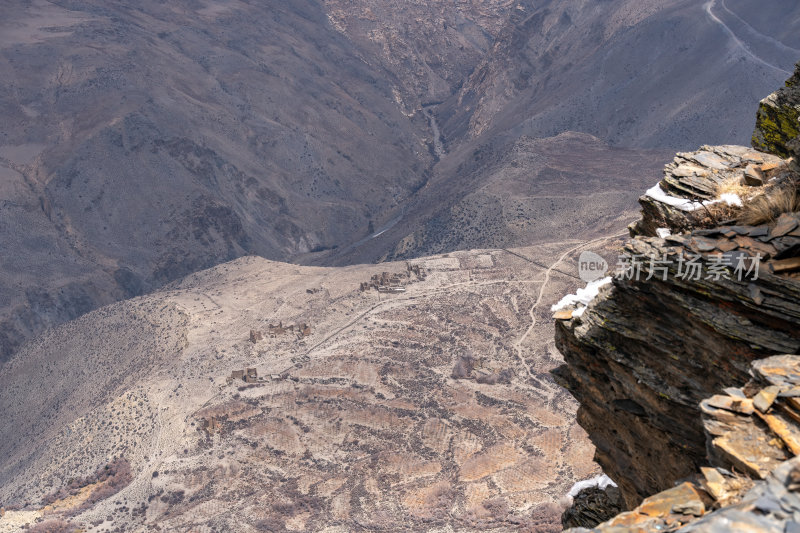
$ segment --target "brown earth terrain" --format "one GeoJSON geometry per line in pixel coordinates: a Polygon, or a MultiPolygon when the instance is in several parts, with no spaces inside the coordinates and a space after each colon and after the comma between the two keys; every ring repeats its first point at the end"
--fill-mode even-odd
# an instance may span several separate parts
{"type": "MultiPolygon", "coordinates": [[[[727,512],[767,505],[756,491],[797,490],[793,462],[768,474],[748,443],[771,434],[752,421],[728,414],[750,400],[779,440],[768,441],[771,467],[798,441],[770,409],[795,404],[775,397],[794,390],[795,382],[730,390],[697,407],[709,388],[744,384],[755,350],[760,355],[796,350],[793,293],[799,232],[796,214],[757,226],[713,226],[713,215],[689,236],[660,236],[696,217],[644,198],[644,221],[632,229],[651,235],[628,244],[628,252],[660,251],[669,242],[698,252],[767,253],[768,274],[754,282],[667,286],[616,279],[585,314],[562,309],[554,342],[550,305],[583,283],[575,278],[578,253],[593,249],[615,264],[635,194],[654,182],[668,145],[689,121],[678,101],[663,129],[631,112],[635,88],[608,92],[603,78],[587,88],[574,81],[648,35],[658,44],[677,26],[690,38],[713,28],[725,38],[695,43],[720,61],[709,79],[750,63],[755,65],[727,97],[742,102],[768,71],[778,72],[794,42],[786,32],[763,33],[767,10],[749,24],[743,2],[612,3],[602,15],[581,3],[477,2],[449,10],[438,3],[413,3],[393,11],[364,0],[363,17],[336,2],[143,4],[135,8],[91,2],[19,3],[3,21],[1,68],[12,74],[0,101],[13,119],[0,149],[4,192],[1,230],[16,253],[5,256],[0,287],[7,297],[0,380],[0,531],[556,531],[572,484],[600,473],[593,456],[614,476],[627,506],[693,472],[708,456],[717,468],[617,520],[639,519],[653,506],[652,527],[681,525],[726,500],[723,491],[712,502],[698,494],[743,465],[765,481],[727,512]],[[252,252],[343,267],[299,266],[248,256],[174,280],[208,265],[252,252]],[[582,405],[579,419],[598,447],[575,422],[576,403],[549,373],[562,363],[557,342],[572,365],[560,374],[582,405]],[[732,364],[717,368],[709,342],[731,347],[732,364]],[[572,47],[577,28],[588,29],[594,52],[572,47]],[[745,423],[742,445],[721,433],[733,421],[745,423]],[[673,308],[669,320],[638,323],[651,309],[673,308]],[[544,96],[549,82],[575,116],[544,96]],[[684,357],[690,377],[662,365],[684,357]],[[629,118],[597,129],[604,112],[629,118]],[[710,289],[723,298],[719,305],[703,302],[710,289]],[[92,311],[102,303],[156,291],[92,311]],[[379,259],[408,259],[374,265],[352,264],[379,259]],[[783,314],[755,314],[762,304],[783,314]],[[709,312],[693,330],[699,308],[709,312]],[[584,110],[601,110],[587,124],[584,110]],[[765,322],[781,334],[763,335],[765,322]]],[[[680,155],[667,168],[662,190],[711,200],[718,184],[739,176],[748,187],[771,187],[797,170],[790,162],[726,144],[680,155]]],[[[797,100],[786,92],[761,102],[756,140],[769,149],[791,137],[780,157],[798,153],[794,130],[775,135],[773,114],[792,113],[797,100]]],[[[660,63],[663,72],[697,75],[678,63],[660,63]]],[[[733,128],[739,119],[733,113],[720,119],[733,128]]],[[[773,501],[768,521],[781,521],[773,501]]]]}
{"type": "Polygon", "coordinates": [[[336,268],[301,267],[249,257],[197,273],[156,293],[108,306],[39,336],[0,370],[2,485],[0,531],[15,531],[24,524],[59,520],[96,531],[485,531],[558,531],[563,496],[574,482],[598,474],[586,436],[574,421],[575,404],[548,373],[562,361],[554,346],[550,304],[582,282],[575,279],[577,254],[591,248],[613,260],[619,242],[613,237],[589,242],[573,241],[509,250],[459,252],[397,263],[336,268]]]}

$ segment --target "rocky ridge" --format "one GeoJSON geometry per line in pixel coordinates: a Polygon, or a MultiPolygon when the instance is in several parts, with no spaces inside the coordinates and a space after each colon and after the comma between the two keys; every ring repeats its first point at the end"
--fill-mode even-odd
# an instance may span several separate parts
{"type": "Polygon", "coordinates": [[[800,353],[800,220],[796,195],[800,176],[797,130],[781,129],[778,136],[770,125],[797,122],[800,67],[784,88],[761,102],[753,145],[758,149],[769,149],[772,154],[734,146],[702,147],[700,151],[680,154],[666,167],[664,179],[641,199],[642,219],[630,227],[633,239],[625,245],[618,270],[590,304],[579,312],[559,311],[555,339],[567,363],[555,373],[580,403],[578,420],[596,446],[596,460],[619,485],[625,505],[633,510],[599,526],[596,531],[779,531],[792,527],[797,495],[800,419],[795,392],[800,381],[800,356],[786,355],[800,353]],[[772,144],[759,143],[758,139],[771,139],[772,144]]]}

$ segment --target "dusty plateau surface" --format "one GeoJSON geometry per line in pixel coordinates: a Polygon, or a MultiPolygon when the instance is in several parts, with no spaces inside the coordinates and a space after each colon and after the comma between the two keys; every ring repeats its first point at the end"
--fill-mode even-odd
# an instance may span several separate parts
{"type": "Polygon", "coordinates": [[[2,477],[0,531],[16,531],[22,524],[57,519],[95,531],[207,531],[501,530],[559,531],[560,501],[574,482],[598,474],[591,445],[575,422],[575,403],[548,373],[562,361],[554,347],[550,305],[582,282],[575,278],[577,254],[588,248],[612,258],[620,244],[615,237],[507,250],[460,252],[401,263],[337,268],[302,267],[248,257],[195,274],[154,294],[105,307],[38,337],[0,371],[2,422],[2,477]]]}

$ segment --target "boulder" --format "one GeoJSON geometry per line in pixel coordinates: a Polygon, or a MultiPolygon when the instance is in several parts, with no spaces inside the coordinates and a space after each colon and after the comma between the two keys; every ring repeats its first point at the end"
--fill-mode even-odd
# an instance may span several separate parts
{"type": "Polygon", "coordinates": [[[574,497],[573,504],[562,514],[562,525],[565,529],[578,527],[591,528],[614,517],[622,511],[622,502],[619,489],[612,484],[603,489],[596,487],[587,488],[574,497]]]}

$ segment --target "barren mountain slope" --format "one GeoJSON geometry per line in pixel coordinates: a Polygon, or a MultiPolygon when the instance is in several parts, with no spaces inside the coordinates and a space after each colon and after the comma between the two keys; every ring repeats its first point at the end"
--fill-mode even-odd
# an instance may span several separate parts
{"type": "MultiPolygon", "coordinates": [[[[764,14],[760,2],[741,0],[734,5],[720,0],[703,4],[681,0],[659,2],[622,0],[602,3],[574,1],[516,2],[500,30],[477,17],[496,35],[494,45],[456,93],[428,110],[437,121],[443,150],[425,187],[412,197],[392,223],[376,228],[374,236],[303,260],[327,265],[424,255],[474,247],[522,245],[602,232],[615,222],[634,215],[638,191],[651,187],[676,149],[694,149],[708,141],[748,143],[752,128],[746,113],[719,113],[718,109],[755,109],[760,98],[784,78],[797,57],[789,44],[798,8],[792,5],[771,6],[764,14]],[[617,149],[611,147],[645,146],[653,149],[617,149]],[[567,133],[565,129],[594,135],[567,133]]],[[[392,24],[394,17],[372,17],[367,27],[392,24]]],[[[424,23],[450,28],[434,11],[424,23]]],[[[401,37],[394,36],[382,50],[389,55],[401,37]]],[[[372,12],[380,2],[362,1],[372,12]]],[[[430,38],[446,40],[446,30],[430,38]]]]}
{"type": "Polygon", "coordinates": [[[84,2],[4,2],[0,10],[0,113],[4,126],[0,144],[2,191],[0,242],[5,250],[0,281],[0,359],[30,332],[73,317],[102,304],[145,291],[199,269],[249,253],[280,259],[367,233],[371,219],[376,223],[423,182],[432,158],[426,145],[427,119],[404,116],[394,99],[390,73],[366,63],[348,40],[328,24],[326,13],[314,2],[110,2],[89,0],[84,2]]]}
{"type": "Polygon", "coordinates": [[[466,2],[455,2],[444,0],[407,0],[403,2],[387,2],[383,0],[323,0],[332,24],[356,44],[361,51],[378,61],[395,76],[398,98],[406,109],[413,113],[422,104],[440,101],[450,96],[490,50],[499,33],[505,26],[517,2],[513,0],[481,0],[466,2]]]}
{"type": "Polygon", "coordinates": [[[753,0],[667,0],[622,0],[604,3],[586,0],[523,1],[491,51],[459,91],[440,109],[445,137],[477,136],[512,130],[535,137],[551,136],[567,129],[585,132],[622,146],[665,147],[691,150],[704,143],[748,143],[752,127],[749,113],[718,113],[720,109],[755,109],[758,100],[786,79],[800,53],[789,49],[797,32],[797,3],[776,2],[765,9],[764,3],[753,0]]]}
{"type": "Polygon", "coordinates": [[[524,136],[498,154],[494,145],[478,149],[477,161],[466,161],[461,165],[464,178],[456,185],[446,181],[432,181],[429,188],[442,190],[433,198],[446,198],[445,190],[450,191],[449,202],[439,201],[430,211],[431,219],[415,213],[410,217],[418,223],[426,221],[422,227],[396,243],[387,258],[402,258],[461,249],[472,249],[484,246],[505,247],[547,242],[560,242],[574,238],[594,238],[619,232],[636,213],[637,190],[649,188],[658,175],[666,154],[657,150],[630,150],[610,147],[595,137],[573,132],[566,132],[552,138],[534,139],[524,136]]]}
{"type": "Polygon", "coordinates": [[[362,239],[353,245],[315,255],[314,260],[326,264],[347,264],[409,258],[461,249],[479,248],[484,246],[509,247],[547,242],[557,243],[574,238],[592,238],[621,231],[637,216],[639,191],[648,189],[659,179],[664,163],[672,155],[662,150],[634,150],[612,147],[590,135],[573,132],[566,132],[553,138],[535,139],[524,136],[515,140],[512,135],[496,135],[484,145],[466,143],[440,161],[433,176],[391,225],[381,228],[369,239],[362,239]]]}
{"type": "Polygon", "coordinates": [[[756,10],[751,0],[720,0],[719,5],[721,9],[715,12],[723,14],[729,20],[739,19],[739,24],[745,24],[751,28],[743,28],[744,32],[751,34],[755,32],[766,37],[766,41],[788,49],[793,52],[800,52],[800,34],[797,30],[800,25],[800,6],[792,0],[774,0],[770,2],[760,4],[756,10]],[[783,19],[784,24],[776,25],[775,21],[783,19]]]}
{"type": "Polygon", "coordinates": [[[378,0],[223,1],[11,0],[0,5],[0,244],[5,251],[0,269],[0,362],[33,334],[107,303],[153,290],[178,277],[245,254],[318,264],[341,264],[429,254],[457,248],[520,245],[603,228],[632,202],[617,183],[653,183],[664,159],[650,153],[608,152],[627,161],[608,174],[591,163],[602,143],[693,149],[697,141],[745,141],[738,114],[720,114],[716,110],[752,107],[783,74],[778,70],[793,52],[797,8],[782,1],[765,6],[754,0],[717,0],[707,5],[686,0],[655,1],[503,0],[385,2],[378,0]],[[590,133],[600,140],[565,143],[559,135],[568,130],[590,133]],[[569,163],[555,162],[548,146],[561,146],[569,163]],[[581,199],[556,198],[579,189],[581,199]]]}
{"type": "Polygon", "coordinates": [[[95,531],[127,530],[212,531],[293,530],[297,531],[426,530],[449,524],[456,530],[558,530],[559,501],[574,481],[597,474],[585,437],[574,424],[574,405],[547,373],[560,362],[554,350],[549,307],[558,296],[574,288],[575,255],[587,247],[612,253],[615,241],[605,238],[591,244],[571,242],[505,251],[460,252],[406,263],[314,269],[247,257],[195,274],[161,292],[105,307],[48,332],[28,344],[0,372],[0,505],[6,508],[0,531],[9,531],[44,514],[50,519],[62,518],[95,531]],[[405,292],[385,293],[358,287],[383,271],[397,273],[405,292]],[[259,377],[249,384],[231,372],[255,367],[259,377]],[[307,334],[268,328],[309,324],[307,334]],[[247,340],[251,328],[263,333],[263,339],[247,340]]]}

